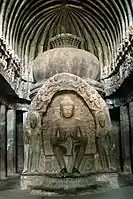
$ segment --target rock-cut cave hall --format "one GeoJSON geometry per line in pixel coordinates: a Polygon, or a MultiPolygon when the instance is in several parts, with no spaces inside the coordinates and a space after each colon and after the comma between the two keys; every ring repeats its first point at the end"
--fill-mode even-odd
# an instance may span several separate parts
{"type": "Polygon", "coordinates": [[[133,184],[133,0],[93,0],[44,0],[1,0],[0,3],[0,189],[5,186],[9,185],[12,181],[19,181],[19,189],[30,194],[44,197],[51,196],[82,195],[93,193],[100,193],[120,189],[121,187],[133,184]]]}

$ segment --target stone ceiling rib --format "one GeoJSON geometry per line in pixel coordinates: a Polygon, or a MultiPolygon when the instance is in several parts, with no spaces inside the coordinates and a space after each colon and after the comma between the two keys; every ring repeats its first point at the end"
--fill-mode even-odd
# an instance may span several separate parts
{"type": "Polygon", "coordinates": [[[132,25],[133,21],[132,11],[133,12],[132,0],[105,0],[101,1],[97,0],[87,0],[83,1],[79,0],[68,0],[66,4],[63,4],[61,0],[29,0],[25,0],[21,1],[17,0],[2,0],[0,4],[2,19],[2,26],[3,34],[8,44],[15,52],[20,57],[24,64],[27,64],[29,60],[34,59],[37,55],[45,50],[47,50],[47,46],[49,38],[63,32],[68,32],[72,34],[76,34],[77,36],[82,37],[85,41],[85,49],[95,54],[99,58],[101,65],[110,65],[114,56],[117,53],[118,47],[120,43],[124,37],[128,27],[132,25]]]}

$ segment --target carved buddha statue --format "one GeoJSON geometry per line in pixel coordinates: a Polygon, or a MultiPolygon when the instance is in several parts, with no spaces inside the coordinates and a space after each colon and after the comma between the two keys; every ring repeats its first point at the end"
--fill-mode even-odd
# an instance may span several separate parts
{"type": "Polygon", "coordinates": [[[60,106],[60,112],[61,118],[55,121],[53,125],[52,130],[53,131],[51,137],[51,145],[53,146],[53,150],[56,158],[59,164],[60,168],[61,169],[60,174],[64,176],[67,174],[67,170],[63,156],[63,154],[60,147],[61,147],[60,144],[66,141],[69,136],[72,140],[73,148],[74,150],[74,145],[79,145],[79,149],[76,153],[76,158],[75,156],[74,164],[72,169],[72,173],[75,174],[79,174],[79,167],[84,155],[85,150],[87,143],[87,136],[84,131],[82,121],[79,120],[75,118],[74,114],[75,108],[74,103],[70,97],[66,96],[65,96],[63,100],[61,101],[60,106]]]}

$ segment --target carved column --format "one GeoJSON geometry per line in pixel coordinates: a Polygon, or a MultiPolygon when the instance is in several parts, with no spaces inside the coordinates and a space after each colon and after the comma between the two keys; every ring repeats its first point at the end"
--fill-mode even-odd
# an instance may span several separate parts
{"type": "Polygon", "coordinates": [[[120,137],[119,132],[120,132],[119,121],[114,121],[113,119],[112,124],[113,130],[112,131],[113,133],[111,137],[112,137],[113,141],[115,144],[116,150],[115,154],[114,154],[111,154],[113,155],[112,160],[113,158],[114,162],[112,162],[113,167],[115,168],[116,165],[117,170],[120,171],[121,170],[120,167],[120,143],[119,145],[120,141],[120,137]],[[115,155],[115,158],[114,160],[114,156],[115,155]]]}
{"type": "Polygon", "coordinates": [[[6,105],[2,104],[0,106],[0,179],[6,179],[7,174],[6,167],[6,132],[7,134],[6,129],[6,105]]]}
{"type": "Polygon", "coordinates": [[[121,164],[123,172],[131,172],[131,163],[130,158],[131,160],[130,153],[130,141],[129,126],[129,122],[128,107],[126,106],[121,106],[120,109],[120,126],[121,142],[121,164]]]}
{"type": "Polygon", "coordinates": [[[23,112],[23,127],[27,126],[26,125],[26,123],[28,112],[23,112]]]}
{"type": "Polygon", "coordinates": [[[129,102],[129,114],[130,128],[130,134],[131,132],[130,136],[131,140],[130,138],[131,152],[131,157],[132,171],[133,174],[133,102],[129,102]]]}
{"type": "MultiPolygon", "coordinates": [[[[28,150],[29,152],[27,144],[24,144],[24,165],[23,169],[24,171],[27,170],[28,160],[26,157],[28,157],[28,150]]],[[[23,134],[26,126],[26,123],[28,112],[23,112],[23,134]]]]}
{"type": "Polygon", "coordinates": [[[115,148],[114,152],[116,153],[112,153],[112,160],[114,160],[114,162],[112,164],[114,168],[116,165],[117,170],[121,172],[121,168],[120,161],[121,163],[120,156],[120,108],[113,108],[115,109],[111,109],[110,112],[111,120],[112,124],[112,128],[111,139],[112,139],[114,144],[115,144],[115,148]]]}
{"type": "Polygon", "coordinates": [[[17,111],[16,114],[17,118],[16,116],[16,122],[17,138],[17,173],[21,173],[23,169],[24,152],[24,148],[23,137],[23,112],[21,111],[17,111]]]}
{"type": "Polygon", "coordinates": [[[16,112],[13,107],[13,109],[8,109],[7,114],[7,175],[12,175],[16,174],[16,112]]]}

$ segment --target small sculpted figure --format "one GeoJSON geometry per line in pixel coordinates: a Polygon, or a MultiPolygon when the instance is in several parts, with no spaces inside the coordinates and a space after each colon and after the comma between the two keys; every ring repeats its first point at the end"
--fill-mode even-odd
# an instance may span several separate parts
{"type": "Polygon", "coordinates": [[[39,120],[37,116],[33,113],[29,116],[29,127],[26,131],[25,134],[25,144],[29,144],[28,154],[27,161],[27,170],[23,171],[25,172],[29,171],[38,172],[39,162],[40,158],[41,146],[41,132],[39,126],[39,120]]]}
{"type": "MultiPolygon", "coordinates": [[[[98,113],[97,116],[98,123],[97,125],[98,127],[96,136],[96,140],[97,150],[99,155],[101,166],[103,171],[107,171],[111,169],[110,156],[110,138],[109,133],[105,132],[107,131],[107,125],[106,127],[105,120],[106,122],[107,118],[105,118],[105,114],[101,113],[98,113]]],[[[109,126],[108,126],[109,129],[111,127],[109,126]]]]}
{"type": "Polygon", "coordinates": [[[71,138],[73,146],[73,147],[77,145],[74,144],[77,144],[78,146],[78,151],[76,152],[75,159],[73,154],[72,153],[73,157],[74,163],[72,166],[72,174],[80,174],[79,169],[79,167],[83,158],[85,151],[87,143],[87,136],[85,135],[83,122],[82,122],[74,117],[75,109],[75,105],[73,101],[70,97],[66,95],[63,99],[60,104],[60,114],[61,118],[57,119],[54,123],[52,129],[51,140],[51,146],[52,144],[54,154],[57,160],[61,170],[60,173],[60,175],[65,177],[67,174],[68,173],[67,170],[63,155],[63,153],[61,149],[61,144],[66,142],[69,136],[69,138],[71,138]]]}

